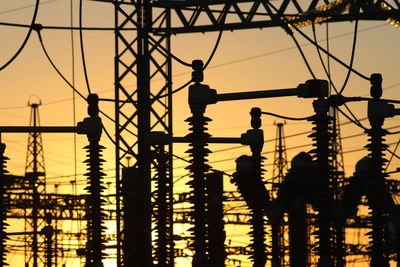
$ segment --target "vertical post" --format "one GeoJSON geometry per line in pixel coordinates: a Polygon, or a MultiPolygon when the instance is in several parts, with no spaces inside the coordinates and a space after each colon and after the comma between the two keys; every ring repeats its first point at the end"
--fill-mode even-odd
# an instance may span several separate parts
{"type": "MultiPolygon", "coordinates": [[[[32,143],[33,145],[33,173],[32,177],[33,179],[32,183],[33,187],[33,205],[32,209],[33,231],[33,241],[32,245],[33,253],[33,267],[38,267],[38,207],[39,203],[38,182],[38,174],[37,176],[38,171],[37,160],[38,144],[37,139],[38,133],[32,133],[33,139],[32,143]]],[[[37,125],[37,116],[36,116],[38,105],[36,104],[32,104],[33,120],[33,126],[36,127],[37,125]]]]}
{"type": "MultiPolygon", "coordinates": [[[[145,205],[142,221],[143,219],[144,224],[142,229],[145,240],[141,245],[145,246],[146,254],[151,251],[151,242],[152,240],[151,233],[151,158],[152,158],[149,144],[146,140],[150,133],[150,66],[149,37],[151,26],[151,8],[149,0],[138,0],[138,24],[137,33],[138,37],[137,58],[137,95],[138,105],[137,109],[138,115],[138,153],[137,160],[138,174],[141,180],[143,178],[143,185],[142,189],[144,193],[143,198],[143,204],[145,205]]],[[[144,267],[153,264],[150,262],[144,264],[146,265],[139,265],[144,267]]],[[[132,240],[125,240],[125,242],[135,242],[132,240]]]]}
{"type": "Polygon", "coordinates": [[[124,259],[124,266],[138,266],[148,267],[152,266],[151,249],[151,244],[146,243],[148,241],[146,234],[147,233],[141,230],[146,226],[147,222],[143,220],[143,217],[147,212],[148,205],[144,202],[145,196],[150,193],[144,191],[144,184],[145,182],[139,174],[138,168],[136,166],[132,167],[124,168],[122,174],[122,191],[124,210],[125,208],[124,217],[124,227],[123,231],[124,235],[123,251],[124,259]],[[132,241],[127,243],[126,240],[132,241]]]}
{"type": "Polygon", "coordinates": [[[8,225],[6,222],[7,214],[6,188],[5,179],[5,174],[7,173],[6,168],[6,162],[8,158],[4,156],[5,148],[6,150],[6,145],[0,142],[0,260],[1,266],[7,266],[6,259],[6,255],[7,251],[6,246],[7,236],[6,229],[8,225]]]}
{"type": "Polygon", "coordinates": [[[225,267],[225,259],[226,255],[224,242],[225,240],[225,236],[223,216],[223,172],[213,172],[206,175],[207,201],[208,210],[207,212],[208,230],[209,244],[209,248],[210,266],[215,267],[225,267]]]}
{"type": "Polygon", "coordinates": [[[289,236],[290,256],[290,267],[306,267],[307,265],[307,228],[307,211],[305,202],[301,201],[296,201],[289,211],[288,214],[289,236]]]}
{"type": "Polygon", "coordinates": [[[170,263],[169,252],[169,242],[172,237],[173,236],[169,236],[170,227],[169,222],[169,216],[171,212],[170,207],[168,202],[169,198],[168,190],[169,184],[167,176],[167,171],[168,167],[167,164],[169,155],[166,155],[164,145],[156,145],[154,152],[156,163],[156,170],[155,189],[156,199],[154,208],[156,221],[155,222],[155,230],[158,237],[155,243],[154,253],[155,255],[155,260],[159,266],[168,266],[170,263]]]}
{"type": "Polygon", "coordinates": [[[52,267],[53,265],[53,243],[52,238],[54,233],[54,229],[51,225],[52,220],[52,216],[51,213],[46,213],[45,218],[46,216],[46,221],[47,225],[42,229],[41,233],[45,235],[46,241],[46,267],[52,267]]]}
{"type": "MultiPolygon", "coordinates": [[[[170,32],[158,35],[153,34],[153,23],[163,27],[170,27],[170,10],[158,8],[156,22],[152,18],[152,6],[150,0],[123,0],[113,2],[115,9],[115,46],[116,50],[115,65],[115,114],[116,120],[115,124],[116,144],[116,168],[117,198],[119,199],[121,191],[120,175],[119,171],[123,165],[122,160],[127,156],[133,156],[140,175],[145,181],[146,192],[151,188],[152,172],[151,173],[152,159],[150,146],[146,140],[150,133],[150,129],[160,128],[165,132],[172,134],[172,105],[171,59],[168,52],[170,48],[170,32]],[[150,81],[154,79],[166,81],[160,88],[150,81]],[[137,86],[132,91],[131,84],[136,81],[137,86]],[[156,100],[150,97],[162,96],[156,100]],[[133,28],[137,31],[124,31],[133,28]]],[[[151,190],[144,200],[148,207],[143,219],[146,223],[142,230],[146,236],[146,245],[152,241],[152,229],[151,225],[152,215],[151,190]]],[[[121,243],[136,242],[133,240],[121,240],[121,219],[126,211],[124,207],[120,207],[121,201],[117,201],[117,232],[119,232],[117,246],[117,266],[121,267],[121,243]]],[[[168,148],[168,169],[168,179],[172,180],[172,143],[168,148]]],[[[173,251],[170,251],[170,258],[173,259],[173,251]]],[[[172,238],[168,241],[173,248],[172,238]]],[[[168,191],[172,192],[173,188],[169,187],[168,191]]],[[[169,222],[172,226],[172,215],[169,222]]],[[[152,250],[151,245],[146,249],[152,250]]],[[[169,233],[172,237],[172,228],[169,233]]]]}

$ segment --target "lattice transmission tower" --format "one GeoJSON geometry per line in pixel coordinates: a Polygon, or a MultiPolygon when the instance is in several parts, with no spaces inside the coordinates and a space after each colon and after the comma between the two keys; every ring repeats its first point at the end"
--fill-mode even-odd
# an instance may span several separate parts
{"type": "MultiPolygon", "coordinates": [[[[46,260],[44,254],[39,253],[40,247],[44,242],[39,234],[39,229],[42,224],[44,224],[44,220],[39,217],[39,208],[40,196],[45,193],[46,183],[46,176],[42,136],[40,132],[31,132],[28,136],[28,140],[26,160],[25,171],[25,176],[29,183],[29,191],[28,198],[26,203],[32,203],[32,205],[28,205],[25,212],[25,233],[25,265],[36,267],[45,264],[46,260]]],[[[40,125],[39,107],[41,104],[41,100],[37,103],[27,103],[31,107],[30,120],[30,126],[36,127],[40,125]]]]}
{"type": "MultiPolygon", "coordinates": [[[[289,28],[307,26],[315,23],[361,20],[386,20],[398,17],[400,6],[399,1],[367,0],[358,0],[354,1],[344,0],[331,1],[315,0],[302,1],[294,0],[284,0],[270,1],[266,0],[222,1],[218,0],[212,1],[184,0],[180,1],[121,0],[113,2],[115,10],[115,48],[115,115],[116,157],[117,237],[117,267],[122,266],[122,242],[126,243],[128,247],[136,241],[123,239],[123,230],[122,219],[124,210],[121,197],[121,170],[127,156],[133,157],[137,175],[144,181],[143,185],[145,212],[143,218],[145,225],[140,233],[146,241],[140,245],[146,249],[146,256],[139,255],[146,262],[140,266],[151,266],[153,262],[163,266],[170,266],[174,260],[168,256],[164,262],[160,262],[153,256],[161,254],[152,250],[152,229],[160,229],[152,226],[152,221],[156,216],[152,211],[157,202],[152,197],[151,183],[158,178],[152,168],[157,166],[149,139],[151,131],[162,131],[172,135],[172,93],[171,34],[202,33],[214,31],[282,27],[290,33],[289,28]]],[[[166,179],[172,180],[172,144],[167,144],[166,149],[167,158],[166,166],[168,166],[166,179]]],[[[167,246],[163,246],[170,251],[173,246],[173,240],[167,240],[167,246]]],[[[198,58],[194,50],[193,59],[198,58]]],[[[165,191],[172,194],[172,188],[165,191]]],[[[172,199],[169,195],[166,199],[172,199]]],[[[172,227],[169,223],[167,227],[172,227]]]]}

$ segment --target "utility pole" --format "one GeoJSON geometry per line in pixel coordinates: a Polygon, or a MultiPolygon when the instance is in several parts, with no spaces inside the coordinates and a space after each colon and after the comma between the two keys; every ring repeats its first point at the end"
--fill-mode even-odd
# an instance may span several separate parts
{"type": "MultiPolygon", "coordinates": [[[[36,131],[28,133],[28,141],[25,170],[25,178],[29,181],[31,193],[32,205],[31,207],[27,207],[31,212],[31,219],[26,219],[25,222],[27,232],[32,232],[32,236],[26,235],[26,250],[32,249],[32,254],[27,256],[25,260],[27,266],[38,267],[40,264],[45,262],[44,258],[39,264],[39,253],[38,230],[41,223],[38,218],[38,208],[41,194],[45,193],[45,168],[42,137],[41,133],[36,131]]],[[[30,119],[30,126],[35,127],[33,128],[40,126],[39,107],[41,104],[41,100],[37,103],[27,102],[31,108],[30,119]]]]}

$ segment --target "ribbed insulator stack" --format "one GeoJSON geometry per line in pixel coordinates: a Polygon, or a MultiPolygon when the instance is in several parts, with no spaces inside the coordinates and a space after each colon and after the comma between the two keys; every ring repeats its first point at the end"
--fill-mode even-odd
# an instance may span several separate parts
{"type": "Polygon", "coordinates": [[[6,229],[8,225],[6,222],[7,214],[7,207],[6,188],[5,179],[4,175],[8,173],[6,169],[6,163],[8,158],[4,156],[5,148],[5,144],[0,144],[0,172],[1,176],[0,179],[0,199],[1,203],[0,208],[0,248],[1,266],[9,266],[6,262],[6,255],[8,251],[6,246],[6,242],[8,239],[6,229]]]}
{"type": "Polygon", "coordinates": [[[254,162],[254,168],[255,170],[253,183],[249,186],[253,190],[247,198],[252,198],[252,203],[250,207],[252,211],[251,226],[251,231],[249,234],[251,238],[251,242],[250,246],[253,252],[252,258],[254,263],[253,266],[256,267],[264,267],[267,259],[266,251],[265,228],[264,212],[265,204],[268,199],[269,195],[264,186],[262,177],[264,172],[263,165],[264,157],[258,155],[251,157],[254,162]]]}
{"type": "Polygon", "coordinates": [[[332,247],[331,212],[333,196],[330,186],[330,181],[333,168],[330,163],[334,152],[332,149],[332,140],[333,136],[331,124],[333,118],[328,115],[328,106],[324,99],[319,99],[313,102],[316,113],[310,120],[314,126],[313,129],[313,133],[309,135],[313,141],[313,148],[310,152],[314,161],[313,179],[309,185],[311,194],[310,199],[311,203],[316,211],[318,212],[315,225],[317,229],[315,233],[317,238],[315,239],[317,240],[315,249],[319,255],[318,267],[328,267],[333,266],[332,257],[332,247]]]}
{"type": "Polygon", "coordinates": [[[167,204],[168,198],[168,185],[169,183],[167,177],[167,156],[162,145],[156,148],[155,155],[156,162],[155,169],[156,173],[154,181],[155,187],[155,197],[156,201],[154,209],[156,215],[155,226],[156,244],[155,242],[154,257],[155,261],[157,262],[159,266],[167,266],[170,261],[169,257],[168,238],[172,238],[169,235],[169,227],[168,214],[170,211],[169,205],[167,204]]]}
{"type": "Polygon", "coordinates": [[[103,186],[102,180],[105,175],[102,171],[103,167],[102,151],[104,147],[100,145],[97,140],[89,140],[89,145],[84,148],[87,150],[87,158],[84,162],[87,166],[88,173],[85,174],[88,180],[88,186],[84,189],[88,192],[87,205],[88,209],[86,215],[88,223],[87,227],[88,237],[86,248],[87,258],[86,267],[99,267],[103,266],[102,259],[106,254],[102,252],[105,248],[104,241],[104,232],[106,228],[104,225],[105,214],[103,212],[102,206],[105,202],[102,198],[102,192],[107,188],[103,186]]]}
{"type": "Polygon", "coordinates": [[[384,187],[386,174],[383,171],[383,166],[387,160],[383,157],[385,156],[384,152],[388,146],[382,142],[385,142],[384,136],[388,133],[378,124],[372,124],[371,129],[366,131],[369,137],[369,144],[365,146],[369,150],[370,166],[371,170],[368,176],[368,181],[366,190],[368,193],[368,202],[371,209],[370,215],[372,228],[372,230],[366,234],[370,236],[370,243],[369,250],[371,258],[371,267],[385,267],[389,266],[388,257],[388,253],[389,249],[388,244],[387,228],[388,218],[388,212],[387,205],[391,202],[387,197],[386,188],[384,187]]]}
{"type": "Polygon", "coordinates": [[[207,147],[207,140],[210,136],[207,132],[206,126],[211,119],[204,117],[203,112],[194,112],[192,116],[186,120],[190,126],[190,132],[187,136],[190,141],[189,145],[191,148],[185,152],[189,153],[190,159],[190,164],[187,168],[189,168],[191,180],[187,183],[193,193],[189,200],[192,205],[192,210],[190,213],[191,220],[194,226],[189,230],[192,234],[193,243],[191,244],[194,254],[192,265],[194,267],[202,267],[208,265],[208,256],[207,251],[208,247],[207,242],[207,223],[206,219],[207,215],[206,196],[206,173],[209,171],[210,167],[207,163],[208,162],[207,157],[210,151],[207,147]]]}

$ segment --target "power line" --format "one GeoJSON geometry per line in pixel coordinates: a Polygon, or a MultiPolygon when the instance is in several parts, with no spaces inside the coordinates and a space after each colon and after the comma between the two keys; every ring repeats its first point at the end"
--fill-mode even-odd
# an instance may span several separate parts
{"type": "Polygon", "coordinates": [[[91,94],[91,92],[89,80],[87,70],[86,62],[85,58],[85,54],[83,38],[82,22],[83,18],[82,19],[83,5],[83,0],[80,0],[79,5],[79,26],[80,46],[82,62],[86,84],[88,92],[88,94],[91,94]]]}
{"type": "Polygon", "coordinates": [[[24,49],[31,35],[33,28],[33,26],[35,23],[38,12],[40,0],[36,0],[35,8],[34,11],[30,27],[26,35],[24,40],[21,45],[17,51],[5,64],[0,67],[0,71],[4,69],[12,63],[19,55],[24,49]]]}
{"type": "Polygon", "coordinates": [[[266,4],[270,6],[276,13],[276,15],[284,19],[286,23],[285,27],[286,26],[289,25],[296,31],[312,44],[317,47],[326,54],[340,64],[353,72],[362,78],[366,80],[370,80],[371,79],[362,74],[353,68],[352,68],[341,60],[322,47],[320,46],[309,37],[302,31],[292,22],[271,3],[269,2],[271,1],[266,1],[266,4]]]}
{"type": "Polygon", "coordinates": [[[44,44],[40,31],[41,29],[37,27],[41,27],[37,25],[35,29],[37,33],[41,47],[47,59],[54,69],[59,75],[72,89],[74,91],[82,98],[86,100],[86,98],[74,87],[60,71],[55,64],[49,55],[44,45],[44,44]]]}

